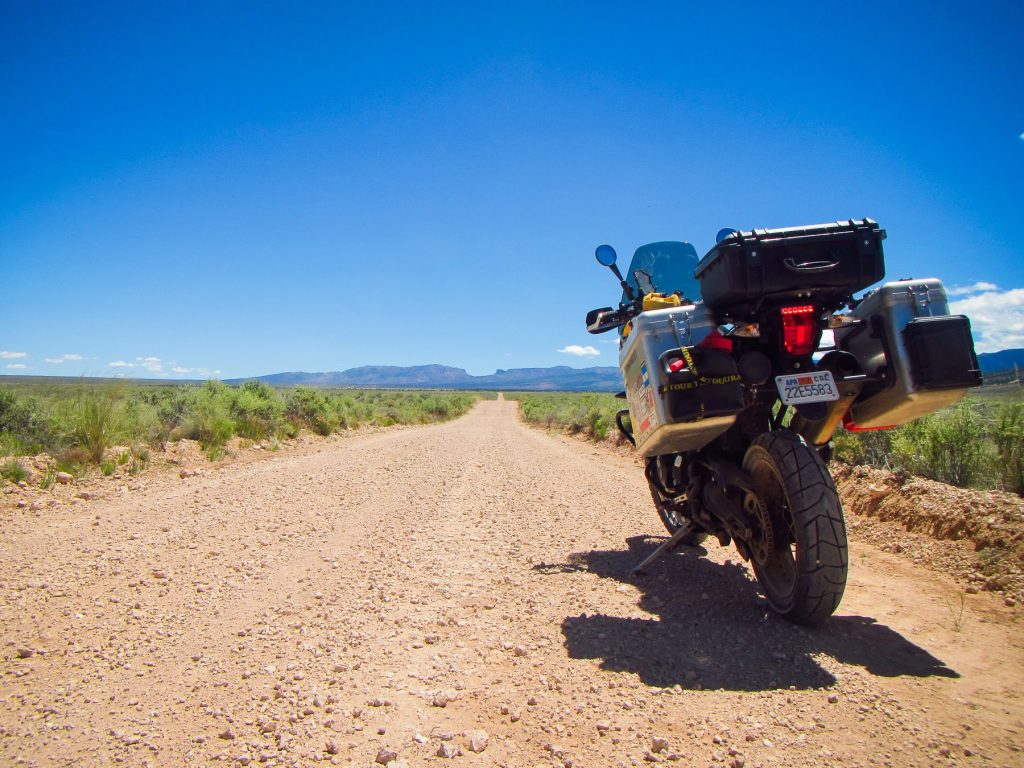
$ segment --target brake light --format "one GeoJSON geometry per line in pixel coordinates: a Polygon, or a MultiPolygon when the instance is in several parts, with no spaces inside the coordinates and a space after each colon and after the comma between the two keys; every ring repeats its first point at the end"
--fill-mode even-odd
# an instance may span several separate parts
{"type": "Polygon", "coordinates": [[[783,345],[786,353],[796,356],[804,356],[813,352],[815,344],[815,329],[816,310],[813,305],[801,305],[781,308],[781,313],[783,328],[783,345]]]}

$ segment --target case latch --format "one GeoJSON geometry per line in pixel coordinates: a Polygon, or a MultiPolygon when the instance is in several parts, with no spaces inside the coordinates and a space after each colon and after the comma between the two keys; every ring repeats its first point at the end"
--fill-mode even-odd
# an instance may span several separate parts
{"type": "Polygon", "coordinates": [[[930,316],[931,294],[930,289],[927,283],[919,283],[908,286],[917,316],[930,316]]]}

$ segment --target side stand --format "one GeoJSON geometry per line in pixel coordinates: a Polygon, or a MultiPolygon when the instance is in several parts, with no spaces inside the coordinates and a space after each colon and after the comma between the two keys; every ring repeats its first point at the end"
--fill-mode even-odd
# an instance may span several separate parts
{"type": "Polygon", "coordinates": [[[668,539],[661,544],[653,553],[632,569],[632,575],[642,575],[648,566],[676,547],[680,541],[692,532],[693,528],[692,524],[688,523],[681,527],[668,539]]]}

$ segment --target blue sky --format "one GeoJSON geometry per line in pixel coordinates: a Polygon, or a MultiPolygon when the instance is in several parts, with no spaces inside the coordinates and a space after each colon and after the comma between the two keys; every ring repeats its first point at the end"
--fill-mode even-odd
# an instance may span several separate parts
{"type": "Polygon", "coordinates": [[[481,374],[509,367],[615,365],[615,346],[583,331],[586,310],[614,302],[617,286],[592,258],[594,246],[609,241],[626,257],[641,243],[680,238],[705,253],[720,227],[774,227],[870,216],[886,227],[888,276],[940,276],[973,319],[979,351],[1024,346],[1024,55],[1024,6],[1019,3],[784,4],[583,3],[45,3],[8,0],[0,5],[0,373],[236,377],[290,370],[334,370],[366,364],[450,364],[481,374]]]}

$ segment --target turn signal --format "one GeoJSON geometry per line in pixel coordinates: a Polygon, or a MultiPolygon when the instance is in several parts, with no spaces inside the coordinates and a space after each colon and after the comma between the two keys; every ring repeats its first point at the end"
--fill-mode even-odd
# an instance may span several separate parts
{"type": "Polygon", "coordinates": [[[786,353],[795,356],[804,356],[813,352],[815,343],[815,330],[816,311],[814,305],[801,305],[781,308],[781,313],[783,328],[783,345],[786,353]]]}

